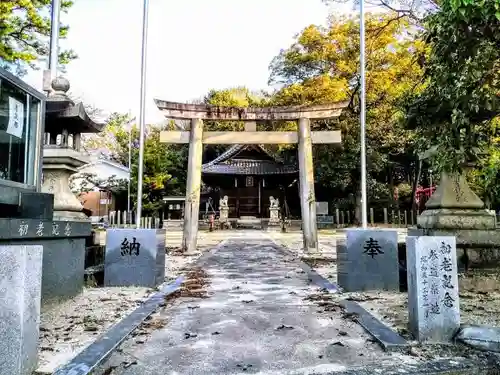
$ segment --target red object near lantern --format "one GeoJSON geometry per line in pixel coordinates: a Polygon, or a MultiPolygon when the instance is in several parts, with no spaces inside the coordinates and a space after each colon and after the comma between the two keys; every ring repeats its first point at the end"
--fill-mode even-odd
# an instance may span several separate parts
{"type": "Polygon", "coordinates": [[[425,188],[419,187],[416,191],[416,193],[415,200],[420,209],[423,209],[425,206],[425,204],[435,191],[436,190],[436,186],[431,186],[433,187],[425,188]]]}
{"type": "Polygon", "coordinates": [[[209,217],[209,231],[213,231],[214,227],[214,223],[215,219],[213,214],[212,213],[209,217]]]}

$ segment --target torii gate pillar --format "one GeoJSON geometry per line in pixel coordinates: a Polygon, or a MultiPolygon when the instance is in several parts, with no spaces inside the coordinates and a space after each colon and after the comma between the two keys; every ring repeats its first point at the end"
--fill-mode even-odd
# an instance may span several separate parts
{"type": "Polygon", "coordinates": [[[300,197],[302,220],[303,239],[304,251],[318,251],[316,212],[316,204],[314,184],[314,172],[312,156],[312,144],[310,122],[309,118],[300,118],[298,122],[298,149],[299,171],[300,197]]]}
{"type": "Polygon", "coordinates": [[[196,251],[197,245],[199,211],[201,182],[201,173],[203,149],[203,121],[200,119],[192,119],[189,140],[188,170],[187,177],[186,196],[184,214],[182,249],[188,253],[196,251]]]}

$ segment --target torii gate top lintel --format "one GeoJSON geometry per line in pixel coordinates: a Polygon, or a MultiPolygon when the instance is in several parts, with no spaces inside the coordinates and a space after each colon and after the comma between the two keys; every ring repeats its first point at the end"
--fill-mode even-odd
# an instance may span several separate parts
{"type": "Polygon", "coordinates": [[[339,102],[328,104],[304,106],[306,105],[294,106],[256,107],[227,107],[202,104],[190,104],[166,101],[155,99],[155,103],[166,117],[172,119],[184,119],[182,120],[195,119],[221,121],[254,121],[258,120],[265,121],[292,120],[297,120],[301,118],[318,119],[325,119],[334,118],[340,116],[342,109],[348,106],[348,102],[339,102]]]}

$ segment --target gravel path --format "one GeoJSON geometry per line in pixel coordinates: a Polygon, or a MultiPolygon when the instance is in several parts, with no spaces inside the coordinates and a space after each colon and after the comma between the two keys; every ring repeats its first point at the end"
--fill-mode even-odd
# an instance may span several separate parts
{"type": "Polygon", "coordinates": [[[231,240],[208,260],[201,269],[192,270],[184,287],[166,306],[152,317],[152,321],[162,322],[138,336],[131,337],[111,357],[102,370],[105,374],[120,375],[181,374],[320,374],[372,363],[412,363],[417,359],[399,354],[384,353],[363,330],[360,326],[351,320],[331,297],[310,283],[294,256],[285,252],[277,245],[262,236],[254,239],[240,238],[231,240]]]}

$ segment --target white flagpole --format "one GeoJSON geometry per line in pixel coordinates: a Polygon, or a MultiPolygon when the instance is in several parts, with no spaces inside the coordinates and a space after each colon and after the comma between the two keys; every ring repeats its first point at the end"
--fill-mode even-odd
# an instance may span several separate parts
{"type": "Polygon", "coordinates": [[[140,108],[139,123],[140,127],[139,148],[138,175],[137,203],[136,224],[137,228],[140,228],[142,212],[143,176],[144,150],[145,126],[145,107],[146,85],[147,54],[148,15],[149,13],[149,0],[144,0],[143,7],[143,22],[142,35],[141,68],[140,101],[140,108]]]}
{"type": "Polygon", "coordinates": [[[61,0],[52,0],[51,5],[51,25],[50,38],[49,53],[47,65],[47,69],[43,73],[43,90],[46,91],[47,95],[51,92],[51,83],[57,76],[58,63],[59,45],[60,21],[60,16],[61,0]]]}
{"type": "Polygon", "coordinates": [[[51,32],[50,37],[49,60],[49,68],[50,72],[51,80],[56,78],[58,65],[59,43],[60,21],[60,16],[61,0],[52,0],[51,7],[51,32]]]}
{"type": "Polygon", "coordinates": [[[128,114],[129,119],[128,123],[129,129],[128,152],[128,163],[129,175],[128,184],[127,207],[127,220],[131,220],[131,182],[132,168],[131,164],[132,160],[132,132],[133,124],[136,120],[136,118],[135,117],[131,118],[131,113],[129,110],[129,116],[128,114]]]}
{"type": "Polygon", "coordinates": [[[366,105],[365,98],[366,94],[365,79],[365,23],[364,4],[364,0],[360,0],[360,70],[361,88],[360,113],[361,129],[360,134],[361,142],[361,205],[362,226],[365,230],[368,226],[367,211],[367,183],[366,150],[366,105]]]}

